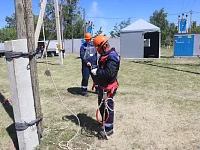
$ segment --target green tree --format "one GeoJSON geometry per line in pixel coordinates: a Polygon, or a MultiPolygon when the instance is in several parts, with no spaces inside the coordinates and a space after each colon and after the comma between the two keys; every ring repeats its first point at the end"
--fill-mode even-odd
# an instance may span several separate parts
{"type": "Polygon", "coordinates": [[[178,33],[178,27],[174,24],[176,23],[170,23],[169,25],[169,29],[171,38],[173,38],[174,34],[178,33]]]}
{"type": "MultiPolygon", "coordinates": [[[[200,24],[198,27],[197,25],[197,21],[193,21],[191,31],[193,33],[200,33],[200,24]]],[[[189,28],[189,30],[190,30],[190,29],[189,28]]]]}
{"type": "Polygon", "coordinates": [[[5,20],[7,23],[8,27],[16,27],[16,20],[15,13],[14,13],[10,16],[12,17],[6,16],[5,20]]]}
{"type": "Polygon", "coordinates": [[[121,29],[125,28],[126,27],[132,23],[130,23],[131,21],[129,17],[128,20],[121,21],[119,24],[117,22],[116,25],[115,24],[114,28],[110,33],[109,31],[111,38],[117,37],[120,37],[120,33],[121,29]]]}
{"type": "Polygon", "coordinates": [[[154,25],[159,27],[161,30],[161,42],[164,43],[164,41],[168,38],[169,34],[168,27],[169,27],[169,23],[167,19],[167,14],[164,10],[164,8],[160,9],[158,12],[157,10],[155,11],[154,12],[152,16],[150,16],[150,23],[154,24],[154,25]]]}
{"type": "MultiPolygon", "coordinates": [[[[0,30],[1,34],[0,32],[1,36],[0,38],[1,42],[3,42],[9,40],[13,40],[17,38],[16,35],[16,22],[15,13],[14,13],[9,17],[10,16],[6,16],[5,20],[7,24],[6,26],[1,29],[0,30]]],[[[38,17],[37,15],[34,15],[34,24],[35,28],[36,28],[38,17]]]]}
{"type": "MultiPolygon", "coordinates": [[[[62,4],[62,14],[63,24],[60,26],[63,26],[64,30],[64,37],[65,39],[78,38],[82,38],[83,36],[84,30],[83,25],[84,23],[82,18],[81,17],[81,7],[78,6],[78,4],[79,0],[62,0],[62,3],[58,5],[61,6],[62,4]]],[[[55,39],[57,38],[56,33],[55,11],[54,8],[54,0],[48,0],[47,3],[45,14],[44,24],[45,26],[45,32],[47,39],[55,39]]]]}
{"type": "Polygon", "coordinates": [[[95,37],[102,34],[103,32],[102,27],[100,27],[100,29],[96,31],[96,33],[94,34],[94,38],[95,37]]]}
{"type": "Polygon", "coordinates": [[[45,12],[43,22],[44,20],[45,33],[46,39],[56,39],[56,26],[55,15],[54,4],[54,0],[47,0],[47,2],[45,12]]]}
{"type": "Polygon", "coordinates": [[[178,27],[174,24],[176,23],[171,23],[167,26],[169,27],[165,27],[167,28],[162,30],[164,31],[161,33],[165,35],[165,39],[163,39],[162,44],[166,46],[169,45],[171,45],[173,42],[174,34],[178,33],[178,27]]]}
{"type": "Polygon", "coordinates": [[[82,38],[84,33],[84,27],[83,29],[84,23],[84,22],[82,18],[82,14],[81,12],[82,8],[79,6],[78,5],[79,0],[63,0],[63,16],[64,36],[67,39],[71,39],[73,34],[73,38],[82,38]]]}
{"type": "MultiPolygon", "coordinates": [[[[12,28],[12,27],[16,28],[16,20],[15,13],[14,13],[9,17],[10,16],[6,16],[5,20],[7,24],[6,27],[7,28],[12,28]]],[[[36,28],[38,17],[38,15],[34,15],[34,27],[36,28]]]]}
{"type": "Polygon", "coordinates": [[[3,27],[5,28],[1,28],[0,31],[0,42],[8,41],[11,40],[15,40],[17,38],[16,29],[13,27],[3,27]]]}

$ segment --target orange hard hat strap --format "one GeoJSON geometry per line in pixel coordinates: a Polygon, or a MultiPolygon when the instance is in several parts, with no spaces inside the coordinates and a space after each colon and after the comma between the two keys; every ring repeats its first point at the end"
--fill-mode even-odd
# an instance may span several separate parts
{"type": "Polygon", "coordinates": [[[107,41],[106,42],[102,41],[97,47],[99,47],[99,51],[101,49],[105,54],[105,51],[104,46],[107,41]]]}

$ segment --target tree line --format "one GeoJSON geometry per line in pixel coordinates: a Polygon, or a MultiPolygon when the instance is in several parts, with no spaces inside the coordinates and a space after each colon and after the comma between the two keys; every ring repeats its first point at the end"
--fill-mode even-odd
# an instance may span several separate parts
{"type": "MultiPolygon", "coordinates": [[[[82,7],[78,5],[79,0],[62,0],[62,3],[58,5],[61,6],[62,4],[62,23],[63,33],[64,39],[81,38],[83,38],[85,29],[84,26],[83,9],[82,7]]],[[[162,44],[168,44],[168,45],[172,43],[174,34],[178,32],[178,28],[176,24],[174,23],[170,23],[167,19],[168,14],[163,8],[159,10],[155,10],[149,19],[149,22],[161,28],[161,40],[162,44]]],[[[45,10],[44,20],[45,34],[45,38],[48,39],[55,40],[57,36],[56,35],[55,11],[54,6],[54,0],[47,0],[46,11],[45,10]]],[[[16,22],[15,13],[14,13],[10,16],[6,16],[5,20],[7,24],[6,26],[0,29],[0,42],[17,39],[16,38],[16,22]]],[[[131,19],[129,18],[127,19],[115,24],[112,31],[110,31],[108,36],[112,38],[116,37],[120,37],[120,30],[126,27],[131,24],[131,19]]],[[[197,21],[193,21],[191,31],[193,33],[200,33],[200,25],[197,25],[197,21]]],[[[38,18],[38,15],[34,15],[34,27],[36,27],[38,18]]],[[[101,26],[100,28],[95,34],[95,36],[100,34],[102,33],[101,26]]],[[[39,38],[39,40],[43,40],[43,36],[42,31],[39,38]]]]}

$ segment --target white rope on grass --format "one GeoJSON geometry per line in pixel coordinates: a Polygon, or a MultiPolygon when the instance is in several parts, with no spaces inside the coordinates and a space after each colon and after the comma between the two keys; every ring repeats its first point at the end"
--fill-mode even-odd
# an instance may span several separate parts
{"type": "MultiPolygon", "coordinates": [[[[43,59],[44,51],[46,52],[45,56],[46,64],[47,71],[46,69],[45,73],[47,76],[51,76],[51,79],[52,81],[57,94],[57,95],[59,98],[62,104],[69,112],[75,116],[78,122],[78,124],[79,128],[74,136],[68,141],[67,140],[67,144],[64,145],[66,145],[65,148],[63,144],[62,146],[63,141],[62,141],[58,144],[60,148],[64,149],[68,148],[66,149],[72,150],[72,148],[70,148],[69,143],[73,141],[77,136],[79,133],[81,128],[80,123],[80,121],[77,115],[68,108],[64,103],[59,93],[53,77],[50,71],[47,58],[47,49],[45,39],[44,25],[44,21],[43,24],[43,39],[45,43],[44,48],[43,55],[42,53],[42,57],[43,59]]],[[[86,150],[91,150],[91,146],[89,144],[85,143],[89,148],[90,149],[86,148],[88,149],[86,150]]],[[[54,130],[52,129],[46,129],[49,130],[54,130]]],[[[61,130],[63,129],[62,127],[61,130]]],[[[65,127],[64,129],[66,129],[65,127]]],[[[54,142],[53,144],[55,144],[54,142]]]]}
{"type": "MultiPolygon", "coordinates": [[[[51,77],[51,80],[53,84],[56,91],[57,95],[59,98],[62,104],[69,112],[75,116],[78,122],[79,129],[78,129],[76,133],[70,140],[66,142],[62,141],[58,143],[59,147],[62,149],[74,150],[71,148],[70,149],[69,143],[73,141],[78,135],[81,129],[80,122],[80,121],[77,115],[66,106],[63,101],[59,93],[54,79],[50,71],[47,59],[47,52],[46,54],[46,58],[45,56],[46,60],[46,66],[47,70],[45,72],[47,75],[51,77]]],[[[85,143],[83,143],[89,147],[89,149],[87,148],[88,149],[86,150],[91,150],[91,146],[89,144],[85,143]]]]}

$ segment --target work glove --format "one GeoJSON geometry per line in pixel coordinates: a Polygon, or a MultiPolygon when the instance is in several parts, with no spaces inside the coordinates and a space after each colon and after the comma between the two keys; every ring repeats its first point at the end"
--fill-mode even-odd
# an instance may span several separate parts
{"type": "Polygon", "coordinates": [[[92,69],[91,72],[93,75],[98,75],[96,73],[98,68],[94,68],[96,69],[92,69]]]}

